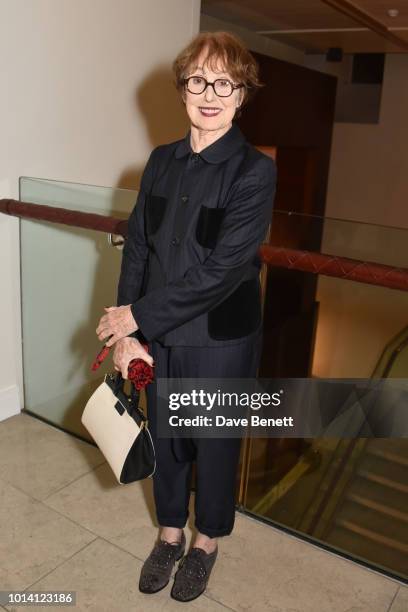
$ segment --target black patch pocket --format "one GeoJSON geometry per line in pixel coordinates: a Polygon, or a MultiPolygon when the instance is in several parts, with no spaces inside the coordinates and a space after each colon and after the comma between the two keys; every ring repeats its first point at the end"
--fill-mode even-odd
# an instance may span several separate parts
{"type": "Polygon", "coordinates": [[[211,338],[215,340],[226,340],[243,337],[255,331],[261,323],[261,309],[260,288],[258,276],[254,278],[244,281],[221,303],[212,310],[208,312],[208,333],[211,338]]]}
{"type": "Polygon", "coordinates": [[[216,245],[218,235],[223,217],[225,213],[225,209],[221,208],[211,208],[204,205],[201,205],[196,228],[196,241],[202,246],[206,248],[214,248],[216,245]]]}
{"type": "Polygon", "coordinates": [[[145,218],[145,231],[148,236],[154,234],[159,228],[163,219],[166,207],[167,202],[167,198],[157,195],[149,194],[146,195],[145,218]]]}

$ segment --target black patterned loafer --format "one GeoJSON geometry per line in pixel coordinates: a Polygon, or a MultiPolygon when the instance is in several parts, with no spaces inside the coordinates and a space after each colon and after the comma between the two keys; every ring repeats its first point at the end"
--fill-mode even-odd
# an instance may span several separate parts
{"type": "Polygon", "coordinates": [[[139,582],[139,590],[144,593],[150,594],[155,593],[163,589],[168,584],[175,562],[181,558],[184,554],[186,542],[184,531],[183,530],[180,543],[176,544],[172,544],[163,540],[159,540],[144,563],[141,572],[139,582]]]}
{"type": "Polygon", "coordinates": [[[186,602],[198,598],[205,590],[209,580],[210,574],[216,560],[218,552],[218,546],[211,554],[198,547],[193,547],[187,555],[180,561],[175,577],[174,583],[171,592],[171,597],[176,600],[186,602]]]}

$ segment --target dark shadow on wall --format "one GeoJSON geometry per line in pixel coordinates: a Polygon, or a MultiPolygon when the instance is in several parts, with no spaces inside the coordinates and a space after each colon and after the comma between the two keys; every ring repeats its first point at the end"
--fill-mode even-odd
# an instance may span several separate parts
{"type": "MultiPolygon", "coordinates": [[[[147,138],[151,150],[160,145],[175,141],[184,137],[189,128],[189,120],[179,93],[173,82],[173,73],[167,66],[159,67],[148,75],[137,87],[134,93],[135,121],[142,121],[146,127],[147,138]]],[[[123,170],[117,181],[117,187],[129,189],[138,189],[144,167],[129,166],[123,170]]]]}

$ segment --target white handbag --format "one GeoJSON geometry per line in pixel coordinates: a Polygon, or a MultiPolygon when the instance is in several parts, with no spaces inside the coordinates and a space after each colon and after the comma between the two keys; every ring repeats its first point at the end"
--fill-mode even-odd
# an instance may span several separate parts
{"type": "Polygon", "coordinates": [[[115,379],[115,374],[106,374],[103,382],[95,391],[87,402],[81,418],[81,421],[91,435],[112,469],[119,484],[125,484],[153,476],[156,468],[156,462],[153,441],[148,426],[147,420],[139,406],[140,393],[132,386],[132,392],[130,397],[123,391],[124,379],[119,371],[115,379]]]}

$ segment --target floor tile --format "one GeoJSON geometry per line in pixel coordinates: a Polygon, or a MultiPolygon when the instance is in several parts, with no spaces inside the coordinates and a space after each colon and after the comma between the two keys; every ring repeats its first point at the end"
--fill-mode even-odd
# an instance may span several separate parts
{"type": "Polygon", "coordinates": [[[408,588],[404,587],[400,587],[397,594],[395,599],[389,611],[390,612],[407,612],[408,608],[408,588]]]}
{"type": "Polygon", "coordinates": [[[326,552],[245,516],[237,514],[234,532],[220,544],[220,554],[213,571],[208,591],[208,595],[239,611],[299,612],[386,612],[398,587],[395,582],[367,570],[351,562],[326,552]]]}
{"type": "Polygon", "coordinates": [[[48,496],[105,461],[99,449],[43,422],[29,415],[22,413],[0,422],[0,478],[39,500],[43,500],[48,496]]]}
{"type": "MultiPolygon", "coordinates": [[[[144,560],[152,548],[159,531],[154,510],[152,479],[123,485],[118,484],[108,464],[104,464],[93,471],[85,475],[45,500],[46,505],[59,511],[79,524],[89,529],[98,535],[119,546],[140,559],[144,560]]],[[[194,499],[192,495],[191,505],[191,513],[194,499]]],[[[186,537],[190,532],[186,530],[186,537]]]]}
{"type": "MultiPolygon", "coordinates": [[[[150,612],[164,611],[173,612],[180,612],[183,603],[173,600],[170,596],[172,581],[160,592],[152,595],[143,594],[138,591],[138,583],[142,562],[113,545],[98,538],[85,548],[34,585],[29,589],[34,591],[61,590],[71,590],[76,591],[76,606],[72,608],[76,612],[88,611],[105,612],[133,612],[137,611],[150,612]]],[[[188,604],[186,609],[198,612],[227,612],[225,607],[203,595],[188,604]]],[[[61,606],[36,606],[34,610],[61,611],[61,606]]],[[[6,607],[11,611],[22,609],[17,607],[6,607]]]]}
{"type": "Polygon", "coordinates": [[[5,482],[0,481],[0,584],[2,590],[22,590],[54,568],[93,540],[95,536],[51,509],[5,482]]]}
{"type": "MultiPolygon", "coordinates": [[[[137,584],[142,563],[152,548],[158,533],[153,500],[152,479],[120,486],[98,449],[27,415],[18,415],[0,423],[0,517],[2,533],[0,540],[0,583],[3,589],[22,589],[37,581],[29,590],[52,589],[78,591],[79,602],[75,610],[105,610],[111,612],[131,610],[179,610],[183,604],[169,598],[171,584],[161,593],[151,596],[138,593],[137,584]]],[[[224,610],[268,612],[400,612],[408,610],[407,589],[392,580],[237,512],[234,530],[231,535],[219,540],[219,553],[206,594],[188,605],[197,610],[224,610]]],[[[186,532],[188,548],[194,522],[194,493],[190,501],[190,516],[186,532]]]]}

